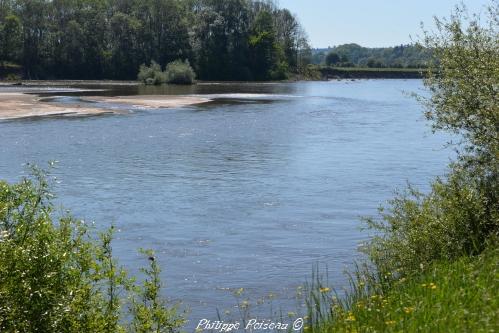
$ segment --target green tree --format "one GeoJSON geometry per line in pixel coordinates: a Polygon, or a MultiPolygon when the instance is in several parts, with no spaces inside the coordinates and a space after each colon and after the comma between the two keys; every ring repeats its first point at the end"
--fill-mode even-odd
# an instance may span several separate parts
{"type": "Polygon", "coordinates": [[[285,60],[290,69],[297,70],[297,56],[298,50],[297,39],[299,35],[300,26],[296,18],[291,14],[289,10],[285,9],[278,9],[274,15],[275,24],[276,30],[276,34],[278,42],[281,46],[284,53],[285,60]]]}
{"type": "Polygon", "coordinates": [[[251,57],[251,68],[257,80],[265,80],[269,78],[271,74],[270,72],[277,60],[276,44],[276,33],[274,29],[271,12],[266,11],[262,11],[258,13],[252,27],[252,33],[249,38],[250,51],[251,57]]]}
{"type": "Polygon", "coordinates": [[[17,16],[13,15],[7,15],[2,21],[0,25],[0,40],[1,44],[0,55],[0,60],[5,61],[13,61],[15,62],[19,60],[20,52],[20,48],[22,44],[21,27],[21,21],[17,16]]]}
{"type": "Polygon", "coordinates": [[[482,25],[478,16],[469,16],[464,9],[459,6],[453,16],[449,20],[441,19],[436,19],[437,33],[433,34],[426,32],[424,42],[425,47],[433,50],[435,58],[430,67],[430,74],[424,83],[431,91],[431,98],[423,100],[427,108],[426,116],[433,124],[434,130],[445,130],[459,135],[463,138],[461,159],[477,167],[482,166],[494,167],[491,171],[497,177],[497,160],[499,156],[499,109],[498,105],[499,81],[499,4],[496,0],[489,8],[489,17],[487,25],[482,25]]]}
{"type": "Polygon", "coordinates": [[[49,4],[42,0],[20,0],[18,5],[19,7],[19,16],[22,22],[23,39],[22,54],[22,62],[26,78],[38,78],[43,75],[46,69],[47,53],[48,49],[47,36],[46,32],[48,29],[49,22],[47,19],[49,8],[49,4]]]}
{"type": "Polygon", "coordinates": [[[338,54],[334,52],[329,52],[331,53],[328,53],[325,59],[325,61],[326,65],[330,66],[334,66],[338,64],[341,60],[339,55],[338,54]]]}

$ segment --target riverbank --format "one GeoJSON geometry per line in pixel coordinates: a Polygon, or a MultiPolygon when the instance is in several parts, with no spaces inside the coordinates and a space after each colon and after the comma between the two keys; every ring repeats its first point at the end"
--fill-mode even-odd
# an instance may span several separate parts
{"type": "Polygon", "coordinates": [[[426,74],[426,69],[410,68],[367,68],[349,67],[347,68],[335,67],[320,66],[316,69],[320,72],[323,79],[422,79],[426,74]]]}
{"type": "Polygon", "coordinates": [[[492,332],[498,329],[497,315],[498,299],[499,285],[497,281],[499,253],[497,246],[491,245],[484,253],[475,257],[462,257],[453,262],[442,260],[434,263],[422,273],[407,277],[400,277],[391,282],[390,287],[383,288],[379,283],[359,280],[353,283],[352,292],[342,300],[335,298],[329,288],[318,288],[313,292],[325,311],[333,309],[322,315],[327,320],[318,320],[303,332],[492,332]]]}

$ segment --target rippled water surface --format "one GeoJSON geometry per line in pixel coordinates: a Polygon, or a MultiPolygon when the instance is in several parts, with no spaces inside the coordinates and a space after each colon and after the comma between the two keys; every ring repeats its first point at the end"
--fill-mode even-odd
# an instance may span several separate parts
{"type": "Polygon", "coordinates": [[[174,109],[136,110],[128,114],[92,117],[32,119],[0,122],[0,178],[15,182],[24,174],[23,163],[34,162],[44,166],[49,159],[59,161],[55,174],[61,182],[55,188],[59,202],[81,217],[103,227],[113,223],[120,229],[114,250],[125,266],[134,271],[145,262],[135,251],[140,247],[155,249],[161,262],[169,296],[183,301],[191,310],[190,319],[195,322],[204,317],[216,320],[216,310],[234,309],[235,301],[230,289],[243,287],[253,299],[272,293],[276,294],[275,306],[281,306],[284,312],[296,310],[296,303],[293,299],[295,288],[311,276],[313,263],[328,264],[330,280],[341,286],[345,281],[341,270],[355,258],[358,243],[367,236],[359,230],[359,216],[374,214],[378,206],[408,181],[425,189],[430,178],[444,173],[450,152],[442,149],[445,138],[431,133],[424,120],[420,106],[403,92],[417,92],[423,88],[420,80],[367,80],[358,81],[263,84],[201,84],[191,87],[139,87],[133,86],[95,87],[96,91],[87,92],[62,90],[51,95],[66,96],[60,100],[72,104],[79,95],[170,94],[207,95],[215,100],[204,105],[174,109]]]}

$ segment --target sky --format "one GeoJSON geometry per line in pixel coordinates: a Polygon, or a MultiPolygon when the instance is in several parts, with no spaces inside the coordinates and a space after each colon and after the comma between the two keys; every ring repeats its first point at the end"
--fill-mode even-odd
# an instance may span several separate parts
{"type": "Polygon", "coordinates": [[[296,14],[309,36],[312,47],[317,48],[323,48],[348,43],[355,43],[368,47],[384,47],[410,43],[421,31],[420,24],[422,21],[427,27],[431,27],[435,15],[439,17],[448,17],[455,5],[460,2],[464,3],[470,12],[476,13],[480,12],[485,13],[483,6],[491,2],[487,0],[350,0],[278,0],[279,6],[287,8],[294,14],[296,14]]]}

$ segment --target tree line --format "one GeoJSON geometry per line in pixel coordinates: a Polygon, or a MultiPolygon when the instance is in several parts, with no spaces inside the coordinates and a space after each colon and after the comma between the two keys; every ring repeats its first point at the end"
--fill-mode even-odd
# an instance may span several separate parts
{"type": "Polygon", "coordinates": [[[256,80],[285,79],[290,72],[300,72],[310,60],[311,53],[306,34],[296,18],[289,10],[278,7],[273,1],[237,0],[0,0],[0,61],[22,65],[24,77],[33,79],[50,78],[85,79],[135,79],[140,65],[154,61],[163,66],[175,60],[189,61],[201,80],[256,80]]]}
{"type": "Polygon", "coordinates": [[[392,47],[378,48],[371,48],[363,47],[357,44],[351,44],[345,44],[325,49],[317,49],[313,50],[312,62],[316,64],[325,64],[329,66],[344,67],[361,67],[382,68],[386,67],[395,68],[426,68],[433,55],[429,50],[418,45],[400,45],[392,47]]]}

